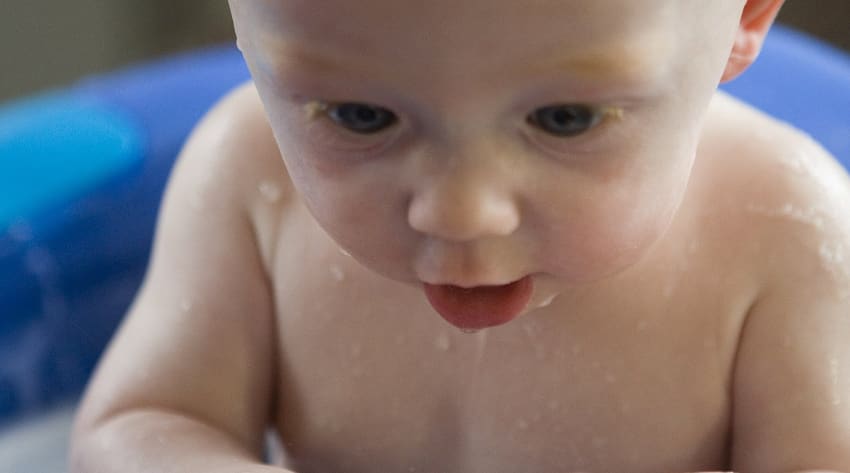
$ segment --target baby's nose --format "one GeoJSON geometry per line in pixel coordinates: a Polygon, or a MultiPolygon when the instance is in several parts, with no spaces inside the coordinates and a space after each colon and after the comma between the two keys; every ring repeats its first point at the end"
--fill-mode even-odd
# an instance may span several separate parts
{"type": "Polygon", "coordinates": [[[408,211],[409,225],[414,229],[425,234],[450,241],[469,241],[486,237],[511,235],[520,225],[520,212],[516,201],[509,188],[501,183],[487,180],[487,176],[476,176],[472,171],[456,169],[443,175],[435,177],[427,184],[414,193],[408,211]]]}

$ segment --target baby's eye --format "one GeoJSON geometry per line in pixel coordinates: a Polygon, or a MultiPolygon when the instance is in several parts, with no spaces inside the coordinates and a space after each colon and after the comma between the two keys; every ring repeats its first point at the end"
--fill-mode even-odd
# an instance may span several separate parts
{"type": "Polygon", "coordinates": [[[396,114],[384,108],[360,103],[340,103],[342,104],[329,105],[327,115],[335,122],[339,125],[353,132],[361,134],[374,134],[394,124],[397,120],[396,114]]]}
{"type": "Polygon", "coordinates": [[[562,137],[572,137],[584,133],[598,124],[603,119],[603,113],[598,108],[582,105],[556,105],[538,109],[528,116],[527,121],[533,125],[551,134],[562,137]]]}

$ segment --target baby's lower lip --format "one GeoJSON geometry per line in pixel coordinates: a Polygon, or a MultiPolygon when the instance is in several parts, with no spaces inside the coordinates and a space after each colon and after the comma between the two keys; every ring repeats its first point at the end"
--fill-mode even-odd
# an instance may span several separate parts
{"type": "Polygon", "coordinates": [[[466,288],[450,285],[436,285],[424,283],[424,288],[427,299],[434,309],[448,322],[461,329],[476,330],[499,325],[509,322],[515,318],[526,308],[533,292],[533,282],[531,276],[526,276],[521,279],[508,284],[497,286],[483,286],[466,288]]]}

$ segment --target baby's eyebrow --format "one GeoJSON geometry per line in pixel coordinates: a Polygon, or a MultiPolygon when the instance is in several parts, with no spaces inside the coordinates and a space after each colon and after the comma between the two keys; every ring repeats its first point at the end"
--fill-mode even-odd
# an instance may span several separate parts
{"type": "MultiPolygon", "coordinates": [[[[650,86],[671,67],[660,59],[666,51],[632,45],[620,45],[570,51],[556,49],[540,54],[529,54],[519,61],[507,61],[497,66],[490,76],[507,78],[519,83],[546,77],[565,77],[584,82],[611,82],[650,86]]],[[[274,72],[292,72],[304,69],[316,74],[332,76],[342,74],[352,76],[375,77],[375,72],[386,65],[377,62],[371,65],[364,56],[351,57],[331,54],[327,51],[306,45],[275,38],[267,43],[267,66],[274,72]]]]}
{"type": "Polygon", "coordinates": [[[357,69],[357,62],[348,60],[343,56],[333,56],[315,48],[310,48],[273,37],[265,42],[266,50],[264,54],[266,65],[271,69],[276,71],[287,70],[293,68],[305,68],[320,74],[338,73],[342,71],[352,71],[357,69]]]}
{"type": "Polygon", "coordinates": [[[512,68],[506,68],[503,72],[509,76],[516,76],[519,70],[522,75],[539,76],[547,76],[559,74],[566,74],[579,79],[598,80],[616,78],[621,78],[626,80],[647,81],[667,70],[656,60],[659,56],[658,52],[643,51],[635,47],[625,47],[583,51],[574,54],[550,53],[546,60],[527,61],[521,65],[516,65],[512,68]]]}

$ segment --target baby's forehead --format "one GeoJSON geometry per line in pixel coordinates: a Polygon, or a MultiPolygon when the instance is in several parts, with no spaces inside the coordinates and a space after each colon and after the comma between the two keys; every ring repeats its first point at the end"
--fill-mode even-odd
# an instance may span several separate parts
{"type": "Polygon", "coordinates": [[[409,0],[265,0],[230,0],[238,20],[252,26],[238,31],[241,36],[258,32],[265,41],[295,39],[308,43],[339,42],[356,47],[367,47],[376,50],[393,43],[414,53],[417,46],[423,49],[448,43],[457,47],[497,45],[502,47],[506,43],[540,44],[549,38],[565,46],[609,43],[651,32],[657,35],[678,22],[673,19],[683,3],[691,3],[696,0],[534,0],[430,0],[426,2],[409,0]]]}
{"type": "Polygon", "coordinates": [[[705,16],[721,10],[718,4],[733,5],[732,1],[708,2],[701,0],[503,0],[357,0],[232,0],[240,42],[275,61],[292,55],[293,51],[317,51],[334,58],[331,62],[342,63],[361,69],[368,66],[383,68],[396,66],[415,72],[437,67],[442,72],[456,70],[461,74],[473,67],[498,73],[531,73],[542,62],[543,68],[564,58],[579,63],[582,69],[603,75],[609,72],[656,68],[667,60],[673,51],[681,53],[686,48],[684,38],[692,42],[699,36],[683,18],[701,18],[701,25],[711,24],[705,16]]]}
{"type": "Polygon", "coordinates": [[[348,25],[373,26],[385,27],[393,24],[441,26],[450,30],[455,23],[478,26],[485,23],[508,34],[519,26],[550,23],[554,21],[568,21],[571,29],[581,29],[592,26],[619,26],[629,23],[637,24],[649,18],[666,15],[683,8],[684,3],[699,5],[704,2],[696,0],[562,0],[432,0],[426,1],[414,0],[229,0],[234,9],[257,12],[262,19],[290,24],[296,23],[303,26],[316,25],[344,28],[348,25]]]}

